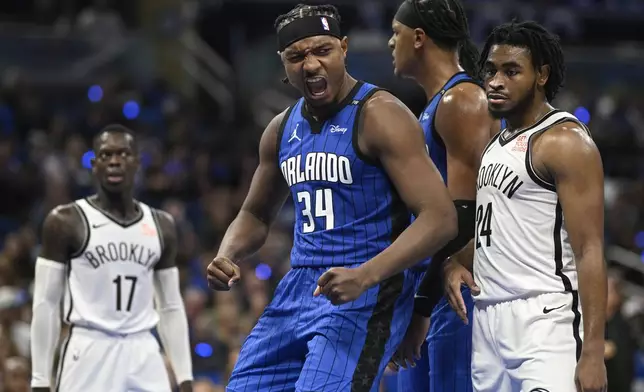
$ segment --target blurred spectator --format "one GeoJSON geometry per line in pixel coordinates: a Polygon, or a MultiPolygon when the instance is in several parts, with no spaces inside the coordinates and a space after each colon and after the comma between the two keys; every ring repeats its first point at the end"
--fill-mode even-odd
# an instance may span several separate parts
{"type": "Polygon", "coordinates": [[[5,392],[28,392],[31,390],[30,385],[31,376],[29,364],[25,357],[10,357],[3,362],[3,384],[4,388],[2,390],[5,392]]]}

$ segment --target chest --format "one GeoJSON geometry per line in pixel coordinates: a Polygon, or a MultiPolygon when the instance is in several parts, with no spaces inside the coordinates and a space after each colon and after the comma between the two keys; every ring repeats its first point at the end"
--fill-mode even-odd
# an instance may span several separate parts
{"type": "Polygon", "coordinates": [[[477,178],[477,192],[484,194],[491,193],[493,194],[500,193],[511,199],[524,185],[529,180],[529,176],[526,170],[526,156],[524,152],[514,150],[516,145],[515,144],[503,146],[496,141],[483,155],[477,178]]]}
{"type": "Polygon", "coordinates": [[[355,184],[356,180],[362,177],[367,169],[356,150],[358,132],[355,122],[355,111],[352,107],[348,107],[322,124],[315,132],[307,119],[297,115],[292,115],[284,125],[279,152],[279,166],[285,180],[291,188],[295,187],[300,188],[304,186],[321,184],[346,187],[355,184]]]}
{"type": "Polygon", "coordinates": [[[97,232],[99,229],[93,229],[86,247],[81,257],[88,268],[95,269],[127,268],[132,269],[151,269],[159,261],[161,254],[160,240],[156,228],[147,223],[142,223],[125,229],[114,224],[104,228],[104,232],[97,232]]]}

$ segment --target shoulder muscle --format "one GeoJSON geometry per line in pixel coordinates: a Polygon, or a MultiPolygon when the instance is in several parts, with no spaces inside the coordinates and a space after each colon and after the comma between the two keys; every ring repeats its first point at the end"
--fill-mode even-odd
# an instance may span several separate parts
{"type": "Polygon", "coordinates": [[[455,153],[460,151],[476,162],[490,138],[490,131],[493,120],[489,114],[487,106],[487,100],[484,92],[478,85],[471,83],[462,83],[447,91],[437,109],[435,125],[437,131],[445,143],[447,149],[455,153]]]}
{"type": "Polygon", "coordinates": [[[60,205],[51,210],[47,215],[43,223],[41,241],[42,244],[40,256],[51,260],[66,263],[73,250],[76,240],[81,236],[77,234],[82,223],[82,219],[73,203],[70,204],[60,205]]]}
{"type": "Polygon", "coordinates": [[[535,154],[551,176],[556,180],[569,175],[584,175],[584,173],[590,174],[597,171],[603,172],[601,165],[601,157],[597,148],[594,142],[586,130],[577,124],[572,122],[565,122],[554,127],[539,137],[535,144],[533,154],[535,154]]]}
{"type": "Polygon", "coordinates": [[[385,91],[379,91],[372,96],[365,104],[363,109],[361,129],[362,129],[360,140],[364,142],[362,147],[367,155],[374,157],[391,147],[391,142],[402,141],[411,141],[424,149],[425,144],[422,129],[416,118],[410,110],[397,98],[390,93],[385,91]]]}

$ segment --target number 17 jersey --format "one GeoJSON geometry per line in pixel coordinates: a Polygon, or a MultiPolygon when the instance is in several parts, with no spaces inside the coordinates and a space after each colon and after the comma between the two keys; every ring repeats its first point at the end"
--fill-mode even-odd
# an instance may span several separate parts
{"type": "Polygon", "coordinates": [[[290,189],[295,207],[294,243],[291,253],[291,263],[293,267],[319,267],[355,265],[369,260],[385,249],[410,223],[410,215],[381,165],[360,153],[358,146],[359,119],[365,102],[379,90],[376,86],[359,81],[348,95],[336,108],[335,113],[321,123],[317,123],[307,112],[303,98],[299,100],[286,112],[278,138],[278,160],[281,171],[290,189]]]}
{"type": "Polygon", "coordinates": [[[83,247],[72,256],[68,263],[68,276],[63,313],[64,321],[69,324],[116,334],[130,334],[152,329],[159,320],[153,303],[154,294],[153,273],[162,251],[161,233],[157,223],[156,212],[143,203],[137,203],[140,214],[128,222],[124,222],[102,210],[89,199],[76,200],[74,206],[83,220],[86,234],[83,247]]]}

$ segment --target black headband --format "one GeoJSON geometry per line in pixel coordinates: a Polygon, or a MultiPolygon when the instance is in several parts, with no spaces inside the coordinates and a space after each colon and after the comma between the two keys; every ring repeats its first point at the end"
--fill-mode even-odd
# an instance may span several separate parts
{"type": "Polygon", "coordinates": [[[420,28],[425,30],[425,25],[422,20],[417,10],[414,2],[404,1],[400,6],[398,10],[395,15],[394,19],[406,26],[412,29],[420,28]]]}
{"type": "Polygon", "coordinates": [[[313,36],[322,35],[327,35],[342,39],[339,23],[335,18],[324,16],[306,16],[294,20],[283,27],[277,32],[279,50],[280,52],[285,50],[288,46],[299,40],[313,36]]]}

